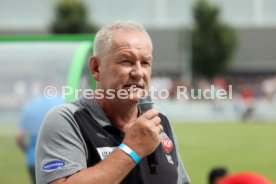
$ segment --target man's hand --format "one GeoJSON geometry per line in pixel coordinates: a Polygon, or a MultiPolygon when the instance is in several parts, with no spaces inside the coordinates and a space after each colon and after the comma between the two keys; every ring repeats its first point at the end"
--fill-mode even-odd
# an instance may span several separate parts
{"type": "Polygon", "coordinates": [[[136,120],[133,124],[127,131],[124,138],[123,143],[125,144],[135,151],[141,158],[146,156],[150,154],[157,148],[161,141],[160,131],[160,124],[161,120],[158,115],[159,115],[159,111],[153,109],[146,112],[136,119],[136,120]]]}

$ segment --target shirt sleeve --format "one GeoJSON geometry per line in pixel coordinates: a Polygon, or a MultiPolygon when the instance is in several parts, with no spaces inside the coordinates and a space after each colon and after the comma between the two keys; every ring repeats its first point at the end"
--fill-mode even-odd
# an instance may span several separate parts
{"type": "Polygon", "coordinates": [[[178,179],[177,184],[189,184],[191,183],[190,178],[186,170],[182,161],[182,159],[178,149],[178,144],[177,139],[174,132],[172,126],[171,129],[173,136],[174,142],[176,146],[177,151],[178,163],[178,179]]]}
{"type": "Polygon", "coordinates": [[[51,182],[57,179],[65,177],[73,174],[87,167],[86,161],[87,155],[87,149],[84,141],[79,130],[79,128],[73,117],[73,114],[76,108],[73,104],[67,104],[56,107],[49,112],[46,116],[41,127],[38,138],[36,152],[36,178],[38,184],[43,184],[51,182]]]}
{"type": "Polygon", "coordinates": [[[190,179],[183,164],[181,157],[179,153],[180,152],[177,152],[178,160],[178,180],[177,184],[190,184],[190,179]]]}

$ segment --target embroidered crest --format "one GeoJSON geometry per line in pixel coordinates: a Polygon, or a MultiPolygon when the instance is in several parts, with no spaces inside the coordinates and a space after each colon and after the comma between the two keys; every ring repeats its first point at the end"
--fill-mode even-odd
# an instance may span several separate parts
{"type": "Polygon", "coordinates": [[[173,147],[173,142],[168,138],[170,137],[163,137],[161,143],[163,148],[166,153],[170,153],[173,147]]]}

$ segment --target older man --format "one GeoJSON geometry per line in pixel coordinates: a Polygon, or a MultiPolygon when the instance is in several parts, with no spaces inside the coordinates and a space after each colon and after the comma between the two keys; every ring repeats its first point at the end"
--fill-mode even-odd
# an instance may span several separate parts
{"type": "Polygon", "coordinates": [[[166,184],[183,183],[189,183],[189,180],[177,151],[170,125],[166,117],[155,110],[150,110],[141,115],[138,110],[137,103],[141,92],[149,88],[152,69],[152,41],[142,26],[134,22],[127,21],[113,23],[102,28],[96,35],[94,46],[94,54],[90,59],[90,70],[96,82],[96,91],[92,98],[82,98],[74,102],[60,106],[52,110],[45,119],[39,135],[36,159],[37,183],[75,183],[82,184],[86,183],[115,184],[120,183],[139,184],[162,183],[166,184]],[[146,157],[154,151],[158,161],[158,171],[155,175],[150,173],[146,157]],[[160,132],[165,132],[167,137],[161,136],[160,132]]]}

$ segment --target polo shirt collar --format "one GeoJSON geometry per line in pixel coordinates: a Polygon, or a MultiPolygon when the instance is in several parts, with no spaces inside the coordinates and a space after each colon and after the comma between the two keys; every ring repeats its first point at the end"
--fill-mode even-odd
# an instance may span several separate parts
{"type": "Polygon", "coordinates": [[[113,126],[112,124],[101,107],[100,106],[95,99],[83,98],[81,98],[81,101],[84,106],[85,107],[86,107],[92,117],[103,127],[109,126],[113,126]]]}

